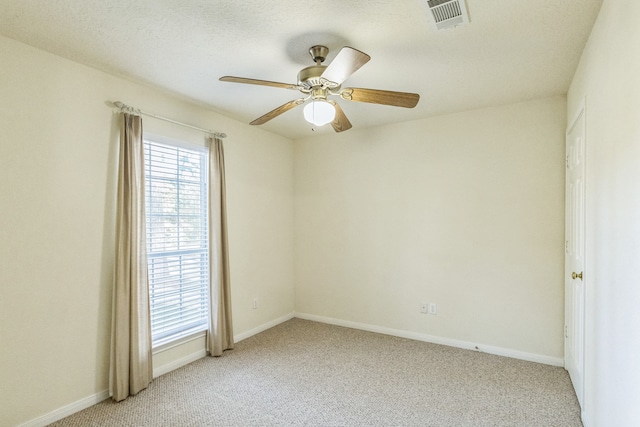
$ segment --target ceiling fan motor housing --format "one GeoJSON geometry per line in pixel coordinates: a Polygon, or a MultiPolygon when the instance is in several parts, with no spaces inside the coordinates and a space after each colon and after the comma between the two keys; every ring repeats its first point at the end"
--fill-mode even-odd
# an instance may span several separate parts
{"type": "Polygon", "coordinates": [[[322,75],[328,66],[321,65],[325,60],[330,50],[326,46],[320,45],[310,47],[309,52],[316,65],[310,66],[303,69],[298,73],[298,85],[304,87],[306,91],[313,92],[313,98],[316,99],[322,97],[326,98],[326,89],[337,90],[341,85],[322,77],[322,75]],[[323,96],[322,96],[317,92],[322,89],[323,96]]]}
{"type": "Polygon", "coordinates": [[[321,65],[313,65],[315,66],[310,66],[303,69],[298,73],[298,85],[303,87],[309,91],[320,87],[326,89],[330,89],[334,91],[338,90],[341,85],[322,77],[322,75],[327,66],[321,65]]]}
{"type": "Polygon", "coordinates": [[[310,90],[316,86],[321,86],[322,84],[321,76],[323,72],[327,67],[323,65],[313,65],[315,66],[310,66],[303,69],[298,73],[298,84],[310,90]]]}

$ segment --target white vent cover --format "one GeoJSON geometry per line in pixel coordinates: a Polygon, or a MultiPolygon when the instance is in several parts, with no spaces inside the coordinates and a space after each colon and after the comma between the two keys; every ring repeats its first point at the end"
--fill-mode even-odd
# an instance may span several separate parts
{"type": "Polygon", "coordinates": [[[435,29],[440,30],[450,28],[469,23],[469,19],[468,14],[464,0],[427,0],[427,4],[432,16],[435,29]]]}

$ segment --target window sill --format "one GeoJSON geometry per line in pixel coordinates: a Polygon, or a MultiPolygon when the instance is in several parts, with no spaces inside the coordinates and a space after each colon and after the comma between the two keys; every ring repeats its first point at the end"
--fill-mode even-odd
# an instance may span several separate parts
{"type": "Polygon", "coordinates": [[[198,330],[190,333],[160,344],[153,347],[152,350],[152,354],[155,355],[163,352],[169,349],[179,346],[188,342],[193,341],[206,336],[206,330],[198,330]]]}

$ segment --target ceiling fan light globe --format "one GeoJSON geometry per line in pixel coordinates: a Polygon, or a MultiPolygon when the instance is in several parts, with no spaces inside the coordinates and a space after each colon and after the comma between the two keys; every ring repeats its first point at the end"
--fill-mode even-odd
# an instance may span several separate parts
{"type": "Polygon", "coordinates": [[[306,121],[316,126],[322,126],[332,122],[334,120],[336,113],[335,107],[329,102],[322,100],[318,100],[308,103],[304,108],[303,112],[306,121]]]}

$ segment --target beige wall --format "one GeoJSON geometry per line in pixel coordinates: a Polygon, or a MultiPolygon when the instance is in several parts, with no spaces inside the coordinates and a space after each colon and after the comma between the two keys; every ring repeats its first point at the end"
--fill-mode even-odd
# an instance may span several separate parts
{"type": "MultiPolygon", "coordinates": [[[[0,37],[0,258],[2,262],[0,272],[0,425],[17,425],[107,390],[113,259],[117,132],[112,111],[105,102],[118,100],[175,119],[225,132],[230,136],[225,140],[233,309],[236,335],[293,312],[293,142],[222,116],[152,88],[126,81],[0,37]],[[251,310],[253,297],[261,297],[259,310],[251,310]]],[[[194,142],[200,142],[204,135],[145,117],[144,130],[194,142]]]]}
{"type": "Polygon", "coordinates": [[[295,141],[295,183],[296,312],[438,337],[517,351],[562,361],[563,352],[564,139],[566,102],[564,96],[466,112],[367,130],[353,129],[341,135],[295,141]],[[420,302],[437,302],[438,315],[419,314],[420,302]]]}
{"type": "Polygon", "coordinates": [[[586,306],[585,426],[623,426],[638,425],[640,418],[640,368],[638,362],[640,351],[640,101],[640,3],[632,0],[605,0],[568,94],[568,115],[574,115],[582,102],[586,103],[587,185],[587,253],[585,270],[586,306]]]}

